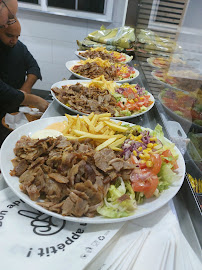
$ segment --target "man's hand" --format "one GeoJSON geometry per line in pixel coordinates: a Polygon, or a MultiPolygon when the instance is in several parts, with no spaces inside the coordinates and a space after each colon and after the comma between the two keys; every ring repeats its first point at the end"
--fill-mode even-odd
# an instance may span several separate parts
{"type": "Polygon", "coordinates": [[[40,110],[38,111],[44,112],[47,108],[49,104],[47,101],[42,98],[38,97],[39,99],[39,100],[35,106],[40,110]]]}
{"type": "Polygon", "coordinates": [[[40,97],[32,94],[28,94],[23,91],[22,91],[24,94],[24,99],[22,103],[21,104],[21,105],[32,106],[37,108],[42,112],[44,112],[47,108],[49,104],[47,101],[40,97]]]}

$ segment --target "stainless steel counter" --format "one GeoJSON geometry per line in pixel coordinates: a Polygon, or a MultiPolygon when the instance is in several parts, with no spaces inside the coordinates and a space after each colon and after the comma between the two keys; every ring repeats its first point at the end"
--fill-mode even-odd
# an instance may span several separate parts
{"type": "MultiPolygon", "coordinates": [[[[193,249],[202,262],[202,255],[201,251],[202,239],[200,231],[201,223],[201,217],[200,212],[192,195],[191,190],[188,185],[188,180],[189,179],[185,178],[184,184],[178,193],[170,203],[171,208],[176,214],[178,218],[181,229],[186,238],[193,249]],[[189,198],[189,203],[187,204],[186,198],[189,198]]],[[[129,122],[153,129],[154,129],[157,123],[162,124],[165,136],[170,139],[168,131],[166,124],[167,117],[165,114],[163,120],[159,111],[159,105],[157,100],[156,105],[148,112],[138,117],[132,118],[129,122]]],[[[45,118],[64,115],[65,113],[72,114],[74,113],[63,107],[55,100],[53,101],[41,118],[45,118]]],[[[133,83],[137,83],[149,90],[148,87],[147,82],[141,69],[141,68],[136,61],[133,61],[133,65],[135,62],[137,69],[141,72],[137,79],[134,79],[133,83]]],[[[69,77],[71,80],[76,79],[74,76],[69,77]]]]}

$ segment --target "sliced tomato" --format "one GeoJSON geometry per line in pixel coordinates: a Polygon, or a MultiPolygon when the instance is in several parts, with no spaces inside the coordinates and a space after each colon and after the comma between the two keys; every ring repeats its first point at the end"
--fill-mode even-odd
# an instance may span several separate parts
{"type": "Polygon", "coordinates": [[[202,119],[202,113],[198,113],[197,111],[193,110],[191,110],[191,114],[194,120],[198,119],[202,119]]]}
{"type": "Polygon", "coordinates": [[[124,55],[119,55],[121,56],[117,59],[121,62],[126,61],[126,57],[124,55]]]}
{"type": "Polygon", "coordinates": [[[171,78],[167,78],[166,77],[165,82],[171,85],[175,84],[177,82],[173,79],[171,78]]]}
{"type": "Polygon", "coordinates": [[[158,77],[164,77],[164,74],[162,73],[155,73],[155,76],[158,77]]]}
{"type": "Polygon", "coordinates": [[[172,169],[174,170],[178,169],[178,165],[176,160],[175,160],[170,150],[168,149],[166,150],[161,154],[165,157],[172,157],[173,159],[170,161],[165,159],[166,164],[167,163],[171,163],[173,165],[172,169]]]}
{"type": "Polygon", "coordinates": [[[123,96],[127,98],[128,97],[130,96],[130,100],[131,99],[135,98],[135,93],[134,92],[131,88],[127,88],[123,93],[123,96]]]}
{"type": "Polygon", "coordinates": [[[128,72],[129,73],[124,73],[120,75],[124,78],[126,78],[130,77],[130,73],[128,72]]]}
{"type": "Polygon", "coordinates": [[[118,106],[123,110],[125,110],[125,106],[120,100],[117,104],[117,106],[118,106]]]}
{"type": "Polygon", "coordinates": [[[157,175],[153,174],[150,169],[146,168],[144,169],[134,169],[130,176],[130,179],[132,183],[132,187],[134,191],[141,192],[143,192],[146,197],[147,198],[151,197],[155,191],[158,185],[158,179],[157,175]]]}
{"type": "Polygon", "coordinates": [[[160,171],[162,164],[162,160],[159,154],[152,154],[151,156],[151,160],[153,164],[153,168],[152,166],[151,171],[152,173],[157,175],[160,171]]]}
{"type": "Polygon", "coordinates": [[[134,103],[128,103],[130,102],[126,103],[125,107],[129,110],[131,111],[135,110],[139,110],[140,106],[138,104],[134,103]]]}
{"type": "Polygon", "coordinates": [[[130,179],[132,183],[136,183],[138,188],[139,188],[142,190],[134,190],[137,191],[144,191],[141,188],[141,186],[144,190],[144,186],[143,182],[150,178],[153,174],[152,174],[151,170],[150,170],[147,168],[142,169],[138,168],[137,168],[133,170],[130,176],[130,179]]]}
{"type": "Polygon", "coordinates": [[[154,193],[157,187],[159,182],[158,177],[157,175],[153,175],[150,179],[150,188],[149,190],[144,192],[146,198],[148,198],[152,197],[152,196],[154,193]]]}

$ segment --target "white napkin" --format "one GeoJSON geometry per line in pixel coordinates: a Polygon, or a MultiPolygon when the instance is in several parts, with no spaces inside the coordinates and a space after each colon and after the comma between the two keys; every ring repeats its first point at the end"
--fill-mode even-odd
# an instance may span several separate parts
{"type": "Polygon", "coordinates": [[[97,269],[102,270],[146,270],[150,269],[159,270],[195,270],[202,269],[202,265],[195,253],[193,251],[180,230],[179,224],[176,217],[170,209],[168,204],[151,214],[128,222],[127,226],[125,225],[120,232],[119,238],[109,245],[95,258],[93,262],[84,269],[89,270],[97,269]]]}
{"type": "Polygon", "coordinates": [[[61,219],[57,219],[42,213],[34,209],[26,204],[13,193],[9,187],[0,192],[0,237],[1,241],[0,248],[0,269],[7,269],[34,270],[38,269],[49,270],[82,270],[86,265],[90,263],[93,259],[106,245],[116,234],[125,223],[103,224],[92,224],[68,222],[61,219]]]}
{"type": "Polygon", "coordinates": [[[5,116],[5,122],[10,128],[14,130],[15,129],[29,122],[23,112],[20,112],[15,115],[14,115],[7,113],[5,116]]]}
{"type": "Polygon", "coordinates": [[[42,115],[43,113],[38,110],[40,109],[36,108],[32,108],[24,106],[19,108],[19,112],[27,113],[31,115],[42,115]]]}
{"type": "Polygon", "coordinates": [[[39,116],[43,114],[43,113],[39,111],[40,110],[36,108],[32,108],[24,106],[23,107],[19,107],[19,113],[18,113],[15,115],[14,115],[7,113],[5,116],[5,122],[10,128],[14,130],[15,129],[29,122],[26,117],[24,113],[29,113],[27,114],[39,116]]]}

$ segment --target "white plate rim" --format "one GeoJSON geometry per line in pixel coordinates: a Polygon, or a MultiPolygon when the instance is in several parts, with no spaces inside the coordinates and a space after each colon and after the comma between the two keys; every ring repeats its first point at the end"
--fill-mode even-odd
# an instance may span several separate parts
{"type": "MultiPolygon", "coordinates": [[[[165,109],[169,112],[167,113],[171,113],[169,114],[173,116],[172,117],[177,119],[180,122],[184,122],[186,124],[191,126],[192,125],[197,127],[195,128],[201,128],[202,130],[202,126],[196,124],[187,119],[180,116],[175,113],[163,103],[162,99],[161,95],[162,97],[162,92],[158,94],[158,98],[160,102],[164,108],[165,109]]],[[[178,90],[180,91],[181,91],[183,90],[178,90]]],[[[179,89],[175,89],[177,90],[179,89]]]]}
{"type": "MultiPolygon", "coordinates": [[[[125,55],[126,57],[126,61],[124,62],[118,62],[121,63],[125,64],[131,62],[133,58],[133,56],[130,56],[126,54],[121,52],[121,54],[125,55]]],[[[74,52],[76,56],[83,60],[84,60],[88,59],[82,56],[78,54],[84,52],[87,50],[84,51],[76,51],[74,52]]]]}
{"type": "Polygon", "coordinates": [[[150,66],[155,68],[159,68],[159,67],[153,64],[152,61],[152,60],[156,58],[154,57],[149,57],[148,59],[147,57],[147,62],[150,66]]]}
{"type": "MultiPolygon", "coordinates": [[[[65,65],[66,67],[69,71],[70,72],[76,77],[84,80],[91,80],[91,78],[89,78],[85,77],[73,72],[71,69],[72,67],[80,62],[79,60],[70,60],[72,61],[67,61],[65,65]]],[[[134,68],[137,75],[135,76],[137,77],[132,78],[119,81],[113,81],[119,83],[124,83],[131,82],[136,79],[139,75],[139,71],[138,70],[134,68]]]]}
{"type": "Polygon", "coordinates": [[[176,87],[162,81],[156,77],[154,73],[158,70],[153,70],[151,73],[152,77],[158,81],[162,84],[170,88],[171,88],[182,91],[183,92],[189,94],[187,93],[192,93],[187,91],[176,87]]]}
{"type": "MultiPolygon", "coordinates": [[[[155,99],[153,95],[148,91],[147,91],[150,96],[150,97],[153,102],[146,110],[140,113],[131,115],[131,116],[112,117],[110,118],[120,120],[132,119],[132,118],[140,116],[146,113],[150,110],[151,110],[155,103],[155,99]]],[[[58,85],[62,86],[64,85],[71,84],[73,81],[76,85],[77,82],[82,83],[87,83],[92,80],[63,80],[65,81],[60,81],[56,83],[54,83],[51,87],[51,89],[54,87],[59,87],[58,85]]],[[[70,107],[67,106],[57,99],[57,98],[52,90],[51,90],[51,94],[54,99],[62,106],[68,110],[74,113],[81,115],[90,115],[86,113],[85,113],[75,110],[70,107]]],[[[121,85],[121,83],[116,83],[119,84],[121,85]]]]}
{"type": "MultiPolygon", "coordinates": [[[[0,156],[1,163],[0,165],[3,177],[8,185],[16,195],[32,207],[48,215],[61,219],[73,222],[83,222],[91,224],[101,224],[114,223],[126,221],[130,220],[147,215],[157,210],[170,201],[177,193],[181,187],[184,180],[185,172],[185,164],[184,159],[182,155],[177,147],[174,147],[178,155],[178,162],[179,168],[178,170],[180,178],[175,185],[171,185],[167,190],[163,191],[159,197],[151,199],[147,199],[143,204],[139,205],[135,212],[132,216],[120,218],[115,219],[105,218],[101,216],[97,216],[93,218],[83,217],[79,218],[75,217],[65,216],[49,211],[42,207],[38,205],[33,201],[25,194],[19,189],[19,177],[10,176],[9,172],[13,167],[11,159],[15,157],[13,150],[16,142],[20,139],[22,135],[30,135],[39,130],[53,123],[62,121],[66,120],[66,116],[56,116],[58,117],[45,118],[34,121],[26,124],[18,128],[11,133],[9,135],[5,140],[2,145],[0,156]],[[147,210],[147,205],[149,206],[147,210]]],[[[122,122],[128,124],[133,125],[133,124],[126,122],[122,122]]],[[[117,119],[113,121],[118,122],[117,119]]]]}

